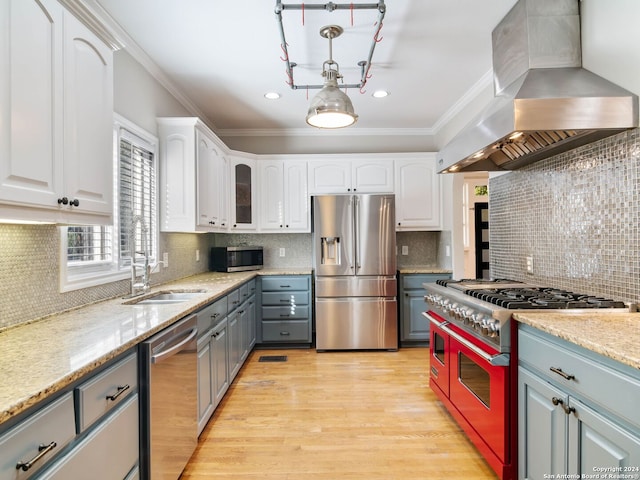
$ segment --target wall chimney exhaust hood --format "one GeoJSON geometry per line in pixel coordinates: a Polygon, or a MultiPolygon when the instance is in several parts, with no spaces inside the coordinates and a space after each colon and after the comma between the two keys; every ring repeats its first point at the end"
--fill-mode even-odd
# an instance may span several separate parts
{"type": "Polygon", "coordinates": [[[581,67],[579,0],[519,0],[492,33],[494,82],[494,98],[486,108],[438,153],[438,169],[440,173],[513,170],[545,158],[638,126],[638,96],[581,67]]]}

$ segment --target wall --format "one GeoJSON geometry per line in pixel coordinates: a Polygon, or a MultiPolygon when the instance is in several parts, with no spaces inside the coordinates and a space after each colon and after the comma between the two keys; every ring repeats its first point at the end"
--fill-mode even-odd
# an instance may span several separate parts
{"type": "Polygon", "coordinates": [[[640,130],[635,129],[545,160],[520,170],[490,180],[490,223],[491,273],[494,278],[508,278],[593,294],[636,303],[640,301],[640,145],[640,130]],[[533,256],[534,274],[526,273],[525,256],[533,256]]]}

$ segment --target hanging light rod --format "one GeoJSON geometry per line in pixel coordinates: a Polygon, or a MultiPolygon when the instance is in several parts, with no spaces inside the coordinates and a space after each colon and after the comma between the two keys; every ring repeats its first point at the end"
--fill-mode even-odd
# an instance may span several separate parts
{"type": "Polygon", "coordinates": [[[281,45],[284,55],[283,61],[285,61],[286,67],[286,72],[289,80],[288,83],[291,89],[321,89],[325,87],[325,84],[309,85],[296,85],[294,81],[293,70],[297,63],[290,61],[283,25],[282,14],[283,10],[325,10],[331,12],[337,10],[366,9],[370,10],[377,9],[379,13],[377,22],[378,28],[372,39],[372,42],[367,60],[363,60],[357,63],[361,68],[361,75],[360,82],[356,84],[340,84],[344,88],[356,88],[361,89],[366,85],[368,73],[377,41],[377,37],[382,25],[386,10],[386,6],[383,0],[376,3],[356,4],[351,3],[337,4],[333,2],[322,4],[285,4],[280,0],[276,0],[275,12],[278,22],[281,40],[281,45]]]}

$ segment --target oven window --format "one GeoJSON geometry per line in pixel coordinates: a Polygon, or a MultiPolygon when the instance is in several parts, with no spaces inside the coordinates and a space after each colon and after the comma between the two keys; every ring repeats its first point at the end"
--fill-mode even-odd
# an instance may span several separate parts
{"type": "Polygon", "coordinates": [[[490,377],[489,373],[462,352],[458,352],[459,367],[458,376],[460,382],[464,385],[480,400],[490,409],[490,377]]]}
{"type": "Polygon", "coordinates": [[[434,331],[434,339],[433,354],[440,362],[443,366],[445,363],[445,340],[441,335],[434,331]]]}

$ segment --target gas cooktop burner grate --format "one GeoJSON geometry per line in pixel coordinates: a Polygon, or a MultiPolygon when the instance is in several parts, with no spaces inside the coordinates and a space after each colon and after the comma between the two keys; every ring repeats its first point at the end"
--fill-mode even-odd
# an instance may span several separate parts
{"type": "Polygon", "coordinates": [[[595,308],[626,308],[624,302],[583,294],[579,294],[564,290],[552,288],[525,287],[527,288],[491,288],[479,290],[470,289],[463,292],[468,295],[473,297],[507,309],[572,309],[595,308]]]}

